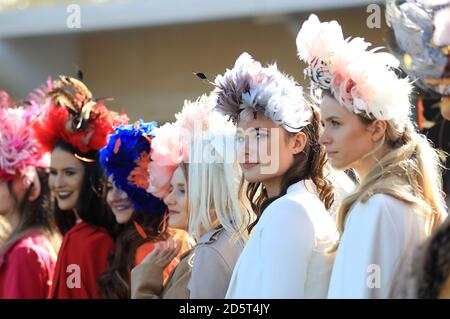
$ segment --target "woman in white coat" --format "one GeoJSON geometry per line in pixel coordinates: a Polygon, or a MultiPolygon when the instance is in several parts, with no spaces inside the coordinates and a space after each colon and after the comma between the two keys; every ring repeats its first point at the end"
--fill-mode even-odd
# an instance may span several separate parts
{"type": "Polygon", "coordinates": [[[336,21],[321,23],[313,14],[303,25],[297,37],[298,56],[309,65],[304,72],[311,78],[312,90],[321,101],[320,107],[324,130],[319,142],[325,146],[330,162],[334,168],[343,169],[353,168],[361,181],[355,193],[347,197],[341,204],[337,214],[337,224],[341,237],[336,247],[337,251],[328,294],[328,298],[389,298],[401,296],[411,264],[411,256],[416,246],[424,240],[446,215],[441,188],[441,180],[438,155],[424,136],[417,134],[410,118],[410,106],[409,97],[411,86],[407,79],[399,79],[393,69],[398,66],[398,61],[390,54],[366,50],[371,45],[360,38],[344,40],[341,28],[336,21]]]}
{"type": "Polygon", "coordinates": [[[320,124],[317,111],[304,100],[301,88],[293,79],[281,73],[274,64],[264,68],[248,54],[244,52],[237,60],[233,69],[226,71],[224,75],[216,78],[217,109],[233,118],[238,124],[237,141],[238,158],[246,181],[243,186],[257,219],[250,227],[250,238],[235,266],[226,298],[326,298],[334,254],[326,254],[337,238],[337,231],[328,210],[333,202],[333,192],[331,184],[325,176],[326,156],[318,141],[320,124]]]}

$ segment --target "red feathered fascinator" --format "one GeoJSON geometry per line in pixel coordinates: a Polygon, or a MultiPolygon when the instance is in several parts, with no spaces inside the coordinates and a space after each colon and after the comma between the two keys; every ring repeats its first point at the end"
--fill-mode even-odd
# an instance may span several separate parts
{"type": "Polygon", "coordinates": [[[49,151],[52,151],[56,143],[61,140],[73,146],[75,149],[84,154],[99,150],[107,144],[107,136],[114,132],[113,127],[123,124],[128,124],[128,118],[125,114],[121,114],[108,110],[103,103],[106,99],[94,99],[90,91],[83,82],[77,79],[61,75],[59,80],[52,81],[49,79],[46,85],[37,90],[30,98],[31,103],[39,103],[42,110],[41,116],[35,124],[36,138],[43,148],[49,151]]]}

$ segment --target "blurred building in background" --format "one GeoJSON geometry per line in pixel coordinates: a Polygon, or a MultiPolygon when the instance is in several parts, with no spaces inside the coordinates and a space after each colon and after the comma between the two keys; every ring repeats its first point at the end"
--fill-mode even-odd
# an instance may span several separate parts
{"type": "Polygon", "coordinates": [[[386,26],[383,11],[380,28],[369,28],[366,22],[371,13],[368,4],[378,4],[384,11],[384,1],[368,0],[226,0],[106,0],[101,1],[47,0],[0,0],[0,89],[9,91],[16,97],[22,97],[45,80],[50,75],[54,77],[60,74],[75,75],[78,67],[83,70],[85,81],[97,97],[110,95],[116,99],[110,104],[113,109],[126,111],[133,121],[140,117],[146,120],[156,120],[161,123],[174,119],[173,114],[179,111],[185,99],[195,99],[201,94],[211,90],[211,86],[195,77],[192,72],[203,72],[211,78],[231,66],[242,51],[247,51],[263,63],[277,62],[280,69],[292,75],[300,82],[304,81],[302,71],[304,67],[296,57],[295,39],[302,22],[313,12],[322,20],[336,19],[342,24],[345,34],[365,37],[376,46],[383,46],[383,36],[386,26]],[[80,14],[80,28],[70,28],[67,23],[77,9],[80,14]]]}

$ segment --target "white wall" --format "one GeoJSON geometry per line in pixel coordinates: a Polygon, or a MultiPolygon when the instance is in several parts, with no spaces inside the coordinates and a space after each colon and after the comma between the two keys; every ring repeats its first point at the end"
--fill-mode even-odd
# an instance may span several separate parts
{"type": "Polygon", "coordinates": [[[79,45],[77,36],[50,36],[48,37],[37,37],[14,39],[0,39],[0,89],[6,90],[17,97],[22,97],[41,83],[45,82],[48,76],[57,76],[58,74],[71,73],[76,69],[74,65],[79,62],[79,45]]]}
{"type": "MultiPolygon", "coordinates": [[[[4,40],[0,43],[0,87],[11,91],[18,96],[22,96],[44,81],[49,74],[54,75],[63,74],[74,75],[74,62],[83,69],[86,83],[97,97],[111,96],[116,99],[109,105],[116,110],[124,109],[133,121],[143,116],[144,120],[155,120],[162,122],[173,120],[173,114],[179,111],[185,99],[196,99],[200,94],[212,90],[210,86],[195,78],[192,72],[204,71],[212,78],[232,65],[239,54],[244,51],[249,51],[257,59],[264,63],[277,61],[280,69],[292,75],[301,83],[304,78],[302,72],[304,65],[299,62],[296,55],[295,38],[301,24],[308,16],[310,12],[295,15],[237,19],[232,20],[118,30],[80,33],[76,35],[65,35],[23,38],[4,40]]],[[[364,6],[360,8],[322,11],[316,12],[322,20],[337,19],[342,25],[346,35],[356,35],[365,37],[376,46],[383,45],[382,38],[385,26],[381,29],[370,30],[364,25],[367,14],[364,6]]]]}

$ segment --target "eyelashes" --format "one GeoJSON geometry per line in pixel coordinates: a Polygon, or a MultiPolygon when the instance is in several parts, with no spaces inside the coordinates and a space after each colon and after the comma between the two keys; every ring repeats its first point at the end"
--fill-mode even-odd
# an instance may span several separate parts
{"type": "MultiPolygon", "coordinates": [[[[77,172],[75,171],[65,171],[62,173],[68,176],[72,176],[77,174],[77,172]]],[[[53,175],[57,175],[59,173],[55,170],[49,170],[49,174],[55,176],[53,175]]]]}

